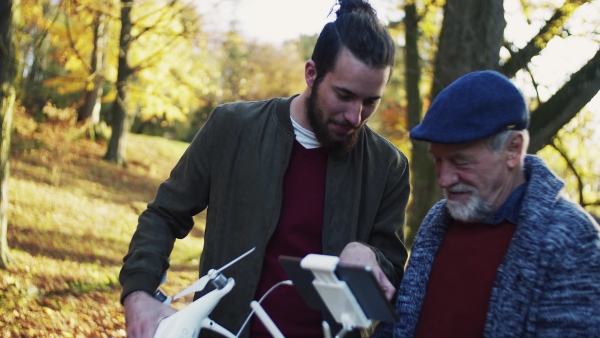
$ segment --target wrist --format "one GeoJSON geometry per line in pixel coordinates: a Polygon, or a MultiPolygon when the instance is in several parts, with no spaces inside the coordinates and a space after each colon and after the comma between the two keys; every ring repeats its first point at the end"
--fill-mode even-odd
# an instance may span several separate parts
{"type": "Polygon", "coordinates": [[[143,290],[135,290],[124,296],[122,302],[123,306],[126,307],[130,304],[139,300],[147,296],[148,297],[152,298],[152,296],[145,291],[143,290]]]}

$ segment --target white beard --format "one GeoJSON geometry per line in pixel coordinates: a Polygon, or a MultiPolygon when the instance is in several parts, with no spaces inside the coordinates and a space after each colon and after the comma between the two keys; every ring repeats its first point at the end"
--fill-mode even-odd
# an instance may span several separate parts
{"type": "Polygon", "coordinates": [[[480,196],[476,188],[472,186],[463,183],[459,183],[447,189],[444,189],[444,196],[447,198],[446,190],[457,193],[462,192],[471,192],[471,197],[466,202],[454,201],[446,199],[446,204],[452,217],[459,221],[465,222],[480,221],[482,220],[491,213],[492,209],[480,196]]]}

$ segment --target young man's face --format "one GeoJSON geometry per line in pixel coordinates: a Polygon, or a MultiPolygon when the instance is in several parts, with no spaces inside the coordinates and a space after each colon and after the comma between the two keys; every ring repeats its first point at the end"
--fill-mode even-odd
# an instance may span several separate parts
{"type": "Polygon", "coordinates": [[[461,221],[474,221],[481,220],[500,207],[511,191],[511,175],[507,165],[508,157],[506,150],[495,153],[485,146],[483,142],[475,142],[455,144],[430,143],[430,150],[435,162],[435,167],[439,185],[444,191],[447,201],[447,205],[453,217],[461,221]]]}
{"type": "Polygon", "coordinates": [[[379,104],[390,73],[390,67],[378,69],[369,67],[357,59],[348,50],[343,50],[339,55],[335,69],[327,73],[322,81],[313,83],[310,96],[307,100],[307,116],[312,129],[321,144],[333,151],[348,151],[355,145],[360,129],[376,110],[379,104]]]}

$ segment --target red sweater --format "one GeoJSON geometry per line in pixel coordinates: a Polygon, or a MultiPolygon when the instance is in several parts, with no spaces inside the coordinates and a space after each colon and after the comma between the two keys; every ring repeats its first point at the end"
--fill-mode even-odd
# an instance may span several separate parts
{"type": "MultiPolygon", "coordinates": [[[[278,226],[268,244],[261,277],[255,297],[256,301],[261,298],[272,286],[281,281],[289,279],[278,260],[280,255],[303,257],[310,253],[322,253],[322,229],[328,152],[325,148],[307,149],[295,141],[289,165],[284,179],[282,208],[278,226]]],[[[321,325],[322,315],[320,311],[313,310],[307,307],[300,295],[293,286],[280,286],[271,292],[261,304],[267,313],[286,337],[322,337],[321,325]]],[[[251,337],[272,337],[257,317],[253,316],[252,320],[251,337]]]]}
{"type": "Polygon", "coordinates": [[[455,221],[450,227],[435,257],[432,267],[419,320],[416,330],[415,337],[482,337],[491,293],[497,270],[505,255],[516,226],[508,222],[495,225],[480,223],[464,223],[455,221]]]}

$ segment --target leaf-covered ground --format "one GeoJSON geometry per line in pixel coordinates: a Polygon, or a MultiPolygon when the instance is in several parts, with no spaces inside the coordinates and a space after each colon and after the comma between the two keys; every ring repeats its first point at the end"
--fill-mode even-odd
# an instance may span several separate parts
{"type": "MultiPolygon", "coordinates": [[[[13,262],[8,270],[0,270],[0,337],[122,337],[126,336],[123,311],[119,301],[120,288],[118,274],[139,214],[152,199],[160,182],[167,178],[170,170],[186,148],[187,144],[149,136],[130,135],[127,148],[127,166],[123,168],[102,159],[106,149],[106,142],[92,142],[85,135],[85,130],[68,121],[35,122],[30,116],[20,111],[15,113],[10,163],[11,171],[9,184],[8,241],[13,262]]],[[[172,257],[172,266],[167,284],[162,287],[167,293],[174,294],[197,278],[198,259],[202,249],[203,217],[199,215],[195,229],[188,238],[178,242],[172,257]]],[[[186,302],[178,302],[173,305],[180,309],[186,302]]]]}

